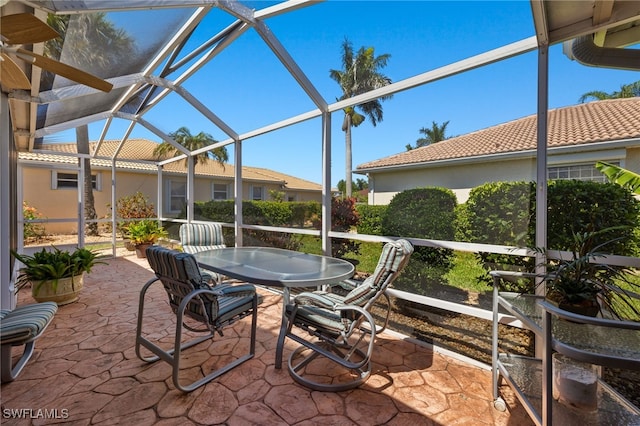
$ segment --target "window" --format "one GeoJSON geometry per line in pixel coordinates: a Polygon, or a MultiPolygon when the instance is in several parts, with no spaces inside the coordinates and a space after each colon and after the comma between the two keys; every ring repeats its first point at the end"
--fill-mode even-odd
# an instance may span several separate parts
{"type": "Polygon", "coordinates": [[[169,212],[173,213],[180,212],[186,204],[186,186],[187,186],[185,181],[173,180],[168,180],[168,192],[169,196],[167,200],[168,205],[167,207],[169,212]]]}
{"type": "MultiPolygon", "coordinates": [[[[578,164],[576,165],[572,165],[549,167],[548,170],[548,179],[553,180],[581,180],[601,182],[606,182],[607,180],[605,176],[596,169],[594,164],[578,164]]],[[[612,164],[619,165],[619,162],[609,162],[612,164]]]]}
{"type": "Polygon", "coordinates": [[[213,185],[213,195],[212,199],[215,200],[225,200],[230,199],[229,194],[229,185],[227,184],[215,183],[213,185]]]}
{"type": "Polygon", "coordinates": [[[263,200],[264,192],[264,188],[260,186],[252,186],[251,189],[251,200],[263,200]]]}
{"type": "MultiPolygon", "coordinates": [[[[78,172],[68,172],[52,171],[52,189],[78,189],[78,172]]],[[[94,190],[101,190],[101,173],[96,173],[92,175],[92,186],[94,190]]]]}

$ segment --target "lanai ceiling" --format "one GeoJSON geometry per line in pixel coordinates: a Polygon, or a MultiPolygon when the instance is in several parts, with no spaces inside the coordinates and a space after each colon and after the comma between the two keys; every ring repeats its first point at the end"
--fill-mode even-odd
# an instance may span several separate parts
{"type": "MultiPolygon", "coordinates": [[[[142,125],[164,139],[169,138],[145,119],[145,114],[172,92],[177,93],[221,129],[229,138],[228,142],[239,138],[237,132],[206,107],[205,102],[183,88],[181,84],[249,29],[254,29],[291,74],[320,113],[345,108],[345,101],[331,105],[320,94],[265,23],[266,18],[285,13],[295,13],[296,9],[315,6],[316,1],[294,0],[281,2],[214,0],[86,0],[15,1],[0,0],[2,16],[28,12],[46,22],[48,14],[69,18],[66,33],[59,60],[110,82],[114,86],[108,93],[76,83],[60,76],[48,77],[27,61],[19,61],[31,83],[31,90],[9,90],[4,83],[2,90],[9,93],[10,105],[17,145],[21,151],[33,150],[42,137],[84,124],[105,120],[107,128],[112,118],[130,120],[133,125],[142,125]],[[112,15],[134,40],[136,54],[124,47],[112,46],[100,39],[101,33],[82,31],[91,17],[108,12],[119,12],[112,15]],[[220,28],[205,42],[194,49],[188,38],[208,13],[219,13],[220,28]],[[92,51],[109,52],[97,60],[86,57],[87,45],[92,51]]],[[[532,17],[538,47],[571,40],[570,50],[576,59],[594,66],[612,66],[617,68],[640,69],[639,50],[627,47],[640,42],[640,2],[616,0],[592,1],[549,1],[531,0],[532,17]]],[[[393,86],[399,91],[425,82],[408,79],[393,86]]],[[[43,53],[43,43],[21,46],[36,53],[43,53]]],[[[3,51],[11,47],[3,41],[3,51]]],[[[292,110],[292,117],[300,112],[292,110]]]]}

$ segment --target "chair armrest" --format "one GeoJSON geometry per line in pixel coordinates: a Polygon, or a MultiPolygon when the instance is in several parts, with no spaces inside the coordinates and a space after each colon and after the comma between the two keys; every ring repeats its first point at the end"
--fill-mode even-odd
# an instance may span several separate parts
{"type": "Polygon", "coordinates": [[[239,297],[252,296],[256,294],[256,289],[254,285],[250,284],[241,284],[237,285],[225,284],[221,284],[213,288],[212,292],[218,296],[235,297],[239,297]]]}
{"type": "Polygon", "coordinates": [[[321,294],[310,292],[304,292],[295,297],[294,302],[296,305],[309,306],[314,306],[322,308],[329,309],[335,311],[337,304],[332,300],[328,298],[321,294]]]}
{"type": "Polygon", "coordinates": [[[340,287],[345,290],[350,291],[359,286],[362,282],[362,281],[350,279],[347,279],[334,284],[329,285],[332,287],[340,287]]]}

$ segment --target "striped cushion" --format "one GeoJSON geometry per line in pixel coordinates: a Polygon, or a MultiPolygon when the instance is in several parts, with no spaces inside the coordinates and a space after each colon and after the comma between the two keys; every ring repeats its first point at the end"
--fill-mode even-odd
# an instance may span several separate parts
{"type": "Polygon", "coordinates": [[[5,344],[12,343],[17,344],[26,343],[37,337],[46,327],[53,318],[58,308],[57,304],[53,302],[43,302],[18,307],[13,310],[0,310],[0,326],[1,344],[5,344]]]}
{"type": "Polygon", "coordinates": [[[255,292],[255,287],[251,285],[241,285],[237,286],[221,285],[210,287],[198,267],[195,257],[191,254],[168,249],[160,246],[150,246],[146,252],[148,262],[162,283],[169,296],[169,303],[175,313],[184,298],[195,289],[208,289],[214,291],[220,295],[204,293],[194,298],[187,306],[186,314],[199,321],[208,323],[217,328],[238,315],[251,309],[255,292]],[[233,296],[224,296],[231,292],[233,296]]]}
{"type": "Polygon", "coordinates": [[[206,280],[201,273],[196,260],[191,254],[183,253],[160,246],[150,246],[146,251],[147,259],[151,267],[159,278],[163,276],[171,277],[178,280],[191,283],[196,288],[207,288],[206,280]]]}
{"type": "Polygon", "coordinates": [[[406,240],[401,239],[396,241],[386,243],[382,251],[379,261],[373,274],[367,278],[364,282],[347,294],[344,299],[344,304],[354,304],[359,306],[363,306],[372,297],[381,290],[384,291],[389,284],[393,281],[402,270],[408,262],[413,250],[412,244],[406,240]]]}
{"type": "Polygon", "coordinates": [[[221,225],[216,223],[211,223],[207,224],[182,224],[179,231],[180,236],[180,240],[184,251],[187,253],[195,253],[207,250],[218,249],[227,247],[225,246],[221,225]]]}

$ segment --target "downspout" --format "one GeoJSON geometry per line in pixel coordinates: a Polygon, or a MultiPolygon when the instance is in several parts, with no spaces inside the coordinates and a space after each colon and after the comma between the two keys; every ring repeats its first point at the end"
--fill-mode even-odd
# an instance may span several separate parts
{"type": "Polygon", "coordinates": [[[593,35],[584,35],[565,43],[563,47],[563,51],[570,59],[574,59],[584,65],[591,66],[630,70],[640,70],[640,50],[636,49],[630,49],[606,47],[597,46],[594,42],[593,35]]]}

